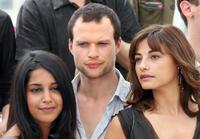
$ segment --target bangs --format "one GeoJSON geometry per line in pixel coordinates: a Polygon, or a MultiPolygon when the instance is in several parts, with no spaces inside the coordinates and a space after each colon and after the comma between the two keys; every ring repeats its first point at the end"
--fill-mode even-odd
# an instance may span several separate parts
{"type": "Polygon", "coordinates": [[[149,34],[146,39],[147,39],[147,42],[149,46],[149,48],[153,50],[153,51],[157,51],[163,53],[164,53],[164,52],[163,48],[164,44],[161,37],[162,35],[161,36],[159,32],[153,32],[149,34]]]}

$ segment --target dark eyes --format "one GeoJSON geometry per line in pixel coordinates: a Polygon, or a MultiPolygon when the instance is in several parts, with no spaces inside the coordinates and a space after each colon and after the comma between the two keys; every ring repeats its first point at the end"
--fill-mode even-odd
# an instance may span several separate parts
{"type": "MultiPolygon", "coordinates": [[[[101,42],[96,45],[99,47],[104,47],[108,46],[109,43],[105,42],[106,43],[103,42],[101,42]]],[[[78,43],[77,45],[80,47],[85,48],[89,46],[89,44],[87,43],[78,43]]]]}
{"type": "Polygon", "coordinates": [[[87,46],[89,46],[85,43],[80,43],[77,45],[83,48],[87,46]]]}
{"type": "MultiPolygon", "coordinates": [[[[29,90],[33,93],[39,93],[43,91],[43,88],[39,87],[34,87],[29,90]]],[[[49,92],[56,93],[60,91],[59,87],[55,86],[57,87],[52,87],[48,90],[51,91],[49,92]]]]}
{"type": "Polygon", "coordinates": [[[57,87],[53,87],[49,90],[51,90],[51,92],[59,92],[61,90],[57,87]]]}
{"type": "Polygon", "coordinates": [[[161,57],[158,55],[152,55],[151,58],[152,60],[156,60],[157,59],[161,57]]]}
{"type": "Polygon", "coordinates": [[[37,93],[42,91],[42,89],[40,88],[32,88],[30,91],[34,93],[37,93]]]}
{"type": "MultiPolygon", "coordinates": [[[[160,58],[160,56],[158,55],[151,55],[149,58],[152,60],[156,60],[160,58]]],[[[137,56],[134,58],[135,62],[137,62],[141,60],[142,60],[142,56],[137,56]]]]}
{"type": "Polygon", "coordinates": [[[98,43],[98,46],[103,47],[109,46],[108,45],[108,43],[98,43]]]}
{"type": "Polygon", "coordinates": [[[141,57],[135,57],[135,59],[134,59],[136,62],[142,59],[141,57]]]}

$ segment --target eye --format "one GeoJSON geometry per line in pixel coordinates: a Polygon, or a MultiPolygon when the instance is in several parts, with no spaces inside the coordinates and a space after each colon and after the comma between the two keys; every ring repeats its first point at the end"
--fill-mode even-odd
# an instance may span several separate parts
{"type": "Polygon", "coordinates": [[[108,43],[101,42],[101,43],[96,44],[100,47],[104,47],[108,46],[108,43]]]}
{"type": "Polygon", "coordinates": [[[142,58],[137,56],[136,55],[134,59],[136,63],[140,61],[141,61],[142,58]]]}
{"type": "Polygon", "coordinates": [[[156,60],[160,58],[160,56],[158,55],[152,55],[151,58],[152,60],[156,60]]]}
{"type": "Polygon", "coordinates": [[[84,48],[88,46],[88,44],[86,43],[78,43],[77,45],[82,48],[84,48]]]}
{"type": "Polygon", "coordinates": [[[55,86],[50,89],[51,91],[51,92],[55,93],[60,92],[60,90],[58,86],[55,86]]]}
{"type": "Polygon", "coordinates": [[[38,93],[42,91],[42,88],[36,87],[29,90],[33,93],[38,93]]]}

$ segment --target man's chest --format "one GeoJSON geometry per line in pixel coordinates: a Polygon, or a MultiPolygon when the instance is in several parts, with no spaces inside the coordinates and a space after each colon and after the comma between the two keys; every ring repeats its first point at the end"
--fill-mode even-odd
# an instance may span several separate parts
{"type": "Polygon", "coordinates": [[[99,122],[100,122],[103,117],[106,110],[107,102],[103,101],[105,102],[101,102],[90,100],[83,100],[79,99],[78,102],[78,107],[80,115],[80,119],[83,126],[85,130],[87,135],[91,135],[94,130],[99,122]]]}

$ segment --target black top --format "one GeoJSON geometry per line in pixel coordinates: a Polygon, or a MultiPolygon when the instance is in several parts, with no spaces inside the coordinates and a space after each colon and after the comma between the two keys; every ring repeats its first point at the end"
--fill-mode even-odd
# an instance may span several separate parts
{"type": "Polygon", "coordinates": [[[15,42],[14,29],[10,17],[4,12],[0,10],[0,112],[2,108],[7,102],[8,94],[8,93],[10,85],[10,79],[12,75],[12,66],[14,65],[15,49],[16,51],[15,42]]]}
{"type": "MultiPolygon", "coordinates": [[[[70,18],[73,13],[79,8],[76,4],[72,3],[68,0],[26,0],[19,12],[17,24],[16,40],[17,44],[17,49],[16,58],[17,60],[26,53],[31,50],[35,50],[40,49],[49,51],[61,57],[65,62],[69,68],[72,78],[74,75],[75,67],[73,58],[71,54],[68,49],[68,42],[67,25],[70,18]]],[[[122,35],[122,39],[126,42],[130,42],[134,34],[139,31],[139,26],[134,13],[129,3],[125,0],[90,0],[90,2],[101,3],[111,8],[116,12],[119,17],[121,24],[122,35]]]]}
{"type": "MultiPolygon", "coordinates": [[[[156,133],[150,123],[145,117],[142,112],[139,112],[135,110],[132,108],[128,108],[119,112],[118,117],[123,130],[125,135],[126,139],[159,139],[158,135],[156,133]]],[[[197,123],[195,133],[193,137],[193,139],[200,139],[200,115],[198,115],[197,119],[197,123]]]]}

